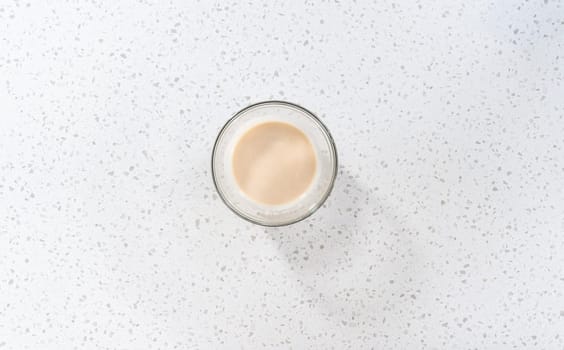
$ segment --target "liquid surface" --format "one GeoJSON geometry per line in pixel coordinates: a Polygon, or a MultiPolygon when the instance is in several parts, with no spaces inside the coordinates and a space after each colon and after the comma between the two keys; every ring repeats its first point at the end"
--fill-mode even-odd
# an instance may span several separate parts
{"type": "Polygon", "coordinates": [[[294,200],[306,191],[313,180],[316,170],[316,156],[312,145],[308,137],[299,129],[289,124],[281,122],[266,122],[251,128],[242,136],[234,148],[233,159],[233,172],[237,183],[241,190],[252,199],[258,202],[271,205],[283,204],[294,200]]]}

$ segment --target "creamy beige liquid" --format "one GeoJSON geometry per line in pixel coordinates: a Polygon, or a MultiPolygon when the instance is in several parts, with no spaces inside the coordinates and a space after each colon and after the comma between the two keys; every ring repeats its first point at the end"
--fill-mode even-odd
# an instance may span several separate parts
{"type": "Polygon", "coordinates": [[[316,171],[316,156],[312,145],[308,137],[299,129],[289,124],[281,122],[265,122],[249,129],[240,139],[234,148],[233,159],[233,172],[237,183],[243,192],[255,201],[271,205],[283,204],[294,200],[306,191],[312,182],[316,171]]]}

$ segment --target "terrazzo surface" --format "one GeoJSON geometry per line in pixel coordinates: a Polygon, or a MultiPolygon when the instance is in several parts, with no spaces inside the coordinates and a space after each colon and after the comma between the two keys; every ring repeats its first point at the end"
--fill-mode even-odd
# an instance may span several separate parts
{"type": "Polygon", "coordinates": [[[0,1],[0,349],[564,349],[564,1],[336,1],[332,2],[22,1],[0,1]],[[289,227],[265,228],[247,223],[230,212],[215,193],[210,173],[210,156],[215,136],[229,116],[248,104],[271,98],[295,102],[317,113],[331,131],[338,148],[340,168],[334,191],[323,207],[309,219],[289,227]]]}

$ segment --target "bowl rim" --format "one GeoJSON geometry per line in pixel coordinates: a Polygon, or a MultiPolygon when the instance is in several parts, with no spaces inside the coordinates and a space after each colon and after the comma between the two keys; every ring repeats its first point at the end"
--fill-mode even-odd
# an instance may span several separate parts
{"type": "Polygon", "coordinates": [[[338,172],[338,159],[336,145],[332,136],[325,124],[312,112],[305,108],[295,103],[281,100],[265,100],[248,105],[237,112],[230,118],[226,122],[220,130],[215,140],[212,151],[211,158],[211,173],[215,189],[224,204],[234,213],[241,218],[254,224],[267,227],[282,227],[297,223],[309,217],[319,209],[325,202],[331,193],[334,187],[338,172]],[[218,144],[225,132],[231,124],[249,110],[258,107],[267,105],[280,105],[297,109],[312,119],[319,127],[322,132],[329,142],[330,149],[334,162],[333,171],[331,175],[331,179],[329,185],[324,194],[318,202],[302,215],[294,219],[285,222],[269,224],[271,223],[258,221],[248,216],[237,208],[225,197],[224,193],[220,190],[216,176],[216,171],[214,163],[218,144]]]}

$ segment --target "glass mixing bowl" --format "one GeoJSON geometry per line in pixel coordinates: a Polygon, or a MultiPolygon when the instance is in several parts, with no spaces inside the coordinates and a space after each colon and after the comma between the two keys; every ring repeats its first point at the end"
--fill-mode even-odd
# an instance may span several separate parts
{"type": "Polygon", "coordinates": [[[253,223],[265,226],[282,226],[292,224],[304,219],[311,215],[322,205],[329,195],[335,182],[338,167],[336,147],[327,127],[311,112],[295,104],[282,101],[265,101],[248,106],[237,113],[224,125],[216,139],[212,154],[212,173],[214,184],[220,197],[231,210],[241,217],[253,223]],[[268,205],[254,201],[250,198],[239,188],[233,175],[232,158],[234,148],[241,136],[252,127],[266,122],[282,122],[290,124],[301,130],[310,140],[315,152],[317,165],[314,178],[308,189],[293,201],[279,205],[268,205]]]}

